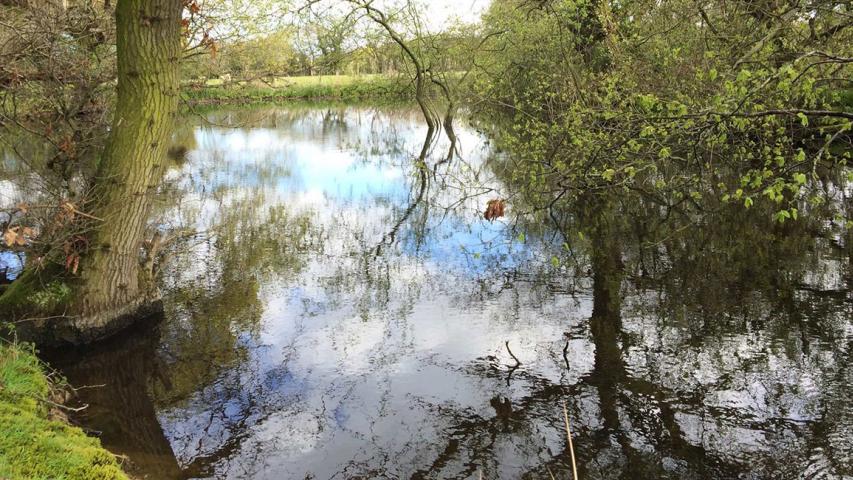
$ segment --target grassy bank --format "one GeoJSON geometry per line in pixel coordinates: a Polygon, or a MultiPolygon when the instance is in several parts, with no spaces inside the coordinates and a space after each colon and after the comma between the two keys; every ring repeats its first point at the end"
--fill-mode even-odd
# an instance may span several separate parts
{"type": "Polygon", "coordinates": [[[49,399],[52,385],[31,347],[2,343],[0,347],[0,480],[32,479],[95,480],[127,479],[113,455],[101,447],[97,439],[87,436],[83,431],[60,420],[51,420],[49,399]]]}
{"type": "Polygon", "coordinates": [[[375,75],[354,76],[339,75],[335,76],[284,77],[265,82],[258,81],[225,83],[219,79],[209,80],[202,84],[188,84],[184,86],[183,97],[192,104],[245,103],[259,103],[301,99],[353,100],[382,98],[387,99],[396,99],[405,98],[411,95],[410,85],[407,79],[375,75]]]}

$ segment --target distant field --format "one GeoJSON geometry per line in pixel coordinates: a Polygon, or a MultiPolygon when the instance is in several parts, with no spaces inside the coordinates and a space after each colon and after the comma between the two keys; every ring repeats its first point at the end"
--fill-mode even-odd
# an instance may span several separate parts
{"type": "Polygon", "coordinates": [[[315,76],[278,77],[254,80],[250,82],[237,80],[230,82],[223,78],[207,79],[202,86],[191,81],[185,82],[184,95],[189,101],[199,103],[271,101],[289,99],[311,99],[315,98],[352,99],[374,97],[405,97],[410,95],[409,82],[402,78],[379,75],[324,75],[315,76]]]}
{"type": "MultiPolygon", "coordinates": [[[[382,79],[393,78],[377,74],[370,74],[368,75],[326,75],[304,76],[287,76],[273,77],[271,84],[272,87],[279,87],[309,85],[344,85],[359,82],[370,81],[376,79],[382,79]]],[[[223,86],[227,83],[225,79],[219,78],[212,78],[205,81],[204,86],[211,87],[223,86]]],[[[266,86],[270,80],[267,76],[264,80],[256,80],[249,82],[238,80],[230,83],[233,85],[246,85],[247,83],[258,84],[266,86]]],[[[191,80],[186,83],[192,83],[191,80]]]]}

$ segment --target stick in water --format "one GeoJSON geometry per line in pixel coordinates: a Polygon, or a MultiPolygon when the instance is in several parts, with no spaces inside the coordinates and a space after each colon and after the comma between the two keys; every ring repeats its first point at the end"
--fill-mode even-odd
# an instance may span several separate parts
{"type": "Polygon", "coordinates": [[[572,464],[573,480],[579,480],[578,477],[574,452],[572,438],[566,404],[563,400],[563,405],[565,425],[567,435],[571,458],[572,464]]]}

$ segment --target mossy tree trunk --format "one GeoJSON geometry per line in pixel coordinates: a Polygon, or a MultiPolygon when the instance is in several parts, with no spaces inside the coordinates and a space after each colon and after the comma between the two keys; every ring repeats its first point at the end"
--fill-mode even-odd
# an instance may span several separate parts
{"type": "Polygon", "coordinates": [[[95,178],[94,191],[94,214],[103,220],[93,234],[90,255],[84,260],[81,271],[82,283],[74,310],[79,314],[72,320],[73,326],[85,336],[89,332],[96,336],[102,331],[110,329],[110,324],[140,315],[156,300],[140,267],[140,250],[151,201],[151,195],[161,177],[163,164],[177,106],[179,90],[178,64],[181,46],[181,0],[119,0],[116,5],[116,35],[118,62],[118,93],[115,113],[109,138],[95,178]]]}
{"type": "Polygon", "coordinates": [[[178,103],[182,0],[119,0],[116,5],[117,72],[118,76],[116,106],[110,134],[94,178],[91,199],[87,207],[99,221],[91,228],[89,248],[80,263],[80,276],[71,282],[71,294],[48,306],[37,300],[37,294],[45,293],[51,284],[50,275],[64,282],[70,280],[61,271],[40,271],[29,269],[0,295],[0,317],[15,318],[19,337],[45,344],[86,343],[106,336],[135,321],[163,309],[157,292],[141,265],[141,248],[153,193],[162,176],[164,161],[178,103]]]}
{"type": "Polygon", "coordinates": [[[157,301],[140,267],[140,251],[153,191],[161,178],[164,160],[177,106],[179,91],[179,68],[182,0],[119,0],[116,5],[117,59],[118,74],[117,101],[111,132],[97,171],[93,190],[95,215],[103,220],[93,233],[90,252],[81,266],[82,282],[72,310],[78,314],[69,320],[72,331],[77,331],[83,339],[100,336],[149,311],[157,301]]]}

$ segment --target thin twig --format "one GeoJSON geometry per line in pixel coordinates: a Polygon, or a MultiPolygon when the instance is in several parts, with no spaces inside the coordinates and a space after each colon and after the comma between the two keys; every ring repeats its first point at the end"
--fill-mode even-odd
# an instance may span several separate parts
{"type": "Polygon", "coordinates": [[[510,356],[515,360],[517,364],[516,366],[518,366],[522,365],[522,362],[514,355],[509,346],[509,342],[507,341],[506,340],[505,345],[507,350],[510,356]]]}
{"type": "Polygon", "coordinates": [[[80,390],[94,388],[102,388],[107,386],[107,384],[97,384],[95,385],[85,385],[77,387],[76,387],[69,385],[65,386],[69,388],[76,392],[80,390]]]}
{"type": "Polygon", "coordinates": [[[573,480],[579,480],[577,472],[576,464],[575,455],[573,447],[572,437],[567,409],[565,401],[563,401],[563,405],[565,425],[566,431],[570,452],[572,464],[573,480]]]}
{"type": "Polygon", "coordinates": [[[78,407],[69,407],[43,398],[39,400],[52,406],[63,410],[77,413],[82,411],[88,408],[90,406],[87,404],[82,405],[84,406],[78,407]]]}

